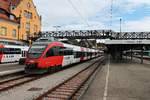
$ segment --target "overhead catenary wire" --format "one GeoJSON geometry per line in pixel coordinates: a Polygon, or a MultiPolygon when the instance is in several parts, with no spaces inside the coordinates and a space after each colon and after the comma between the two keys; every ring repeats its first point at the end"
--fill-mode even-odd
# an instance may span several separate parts
{"type": "Polygon", "coordinates": [[[111,0],[111,4],[110,11],[110,29],[112,29],[112,25],[113,13],[113,0],[111,0]]]}
{"type": "Polygon", "coordinates": [[[71,0],[67,0],[71,5],[72,7],[80,17],[81,19],[82,21],[83,19],[84,24],[85,24],[89,27],[90,27],[89,23],[87,21],[80,12],[75,6],[71,0]]]}
{"type": "Polygon", "coordinates": [[[87,22],[88,24],[88,22],[86,14],[87,14],[87,10],[84,4],[83,0],[79,0],[77,1],[81,4],[80,5],[82,8],[83,15],[85,19],[87,22]]]}

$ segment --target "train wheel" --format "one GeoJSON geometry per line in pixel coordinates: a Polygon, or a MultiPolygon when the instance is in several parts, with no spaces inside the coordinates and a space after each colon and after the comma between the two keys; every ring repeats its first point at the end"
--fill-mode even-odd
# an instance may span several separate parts
{"type": "Polygon", "coordinates": [[[53,73],[54,71],[53,67],[49,67],[48,70],[49,73],[53,73]]]}
{"type": "Polygon", "coordinates": [[[64,68],[60,65],[58,66],[52,66],[48,68],[48,72],[51,73],[59,71],[63,69],[64,68]]]}
{"type": "Polygon", "coordinates": [[[59,65],[58,68],[59,71],[62,70],[62,65],[59,65]]]}

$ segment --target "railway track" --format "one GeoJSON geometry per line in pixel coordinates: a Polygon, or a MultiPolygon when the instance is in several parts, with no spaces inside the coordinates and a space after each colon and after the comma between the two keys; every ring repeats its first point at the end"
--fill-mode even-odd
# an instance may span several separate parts
{"type": "Polygon", "coordinates": [[[53,73],[42,75],[33,75],[35,76],[31,75],[33,76],[29,75],[25,74],[26,73],[22,73],[14,75],[13,76],[13,77],[3,80],[0,80],[0,92],[2,92],[10,89],[14,87],[17,87],[26,83],[39,79],[45,77],[49,75],[52,75],[54,73],[52,72],[53,73]]]}
{"type": "Polygon", "coordinates": [[[0,92],[2,92],[10,89],[14,87],[19,86],[23,84],[27,83],[34,80],[41,78],[42,76],[39,77],[27,75],[26,74],[15,78],[0,82],[0,92]]]}
{"type": "Polygon", "coordinates": [[[21,72],[12,73],[0,76],[0,83],[6,81],[16,78],[21,77],[25,75],[24,71],[19,71],[21,72]]]}
{"type": "Polygon", "coordinates": [[[35,99],[36,100],[77,100],[77,98],[81,97],[81,94],[83,94],[84,87],[87,86],[88,81],[91,77],[91,76],[95,74],[95,72],[100,68],[101,70],[101,67],[98,66],[103,62],[104,58],[99,61],[97,61],[83,70],[78,73],[67,80],[61,83],[55,87],[49,90],[35,99]]]}

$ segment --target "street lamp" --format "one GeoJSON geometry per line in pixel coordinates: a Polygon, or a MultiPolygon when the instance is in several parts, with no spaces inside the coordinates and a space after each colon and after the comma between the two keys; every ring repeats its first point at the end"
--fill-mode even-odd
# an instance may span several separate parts
{"type": "Polygon", "coordinates": [[[120,32],[121,34],[121,29],[122,19],[120,17],[120,32]]]}

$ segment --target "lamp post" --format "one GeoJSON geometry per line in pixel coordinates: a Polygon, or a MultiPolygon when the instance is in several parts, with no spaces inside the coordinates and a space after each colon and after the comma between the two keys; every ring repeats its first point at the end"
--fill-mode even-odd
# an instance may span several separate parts
{"type": "Polygon", "coordinates": [[[122,26],[121,28],[122,20],[120,17],[120,34],[122,30],[122,28],[121,30],[122,26]]]}

